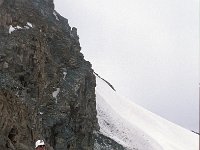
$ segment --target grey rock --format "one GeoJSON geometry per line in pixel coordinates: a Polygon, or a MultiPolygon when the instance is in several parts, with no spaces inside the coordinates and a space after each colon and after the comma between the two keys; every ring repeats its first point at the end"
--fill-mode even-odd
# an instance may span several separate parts
{"type": "Polygon", "coordinates": [[[115,141],[108,137],[107,137],[104,135],[98,132],[95,133],[95,138],[94,149],[97,150],[128,150],[128,149],[124,147],[115,141]]]}
{"type": "Polygon", "coordinates": [[[97,133],[99,129],[97,118],[95,89],[96,83],[95,75],[90,63],[84,59],[81,49],[76,27],[71,28],[68,23],[68,20],[59,15],[54,9],[53,0],[0,0],[0,150],[30,150],[34,149],[34,144],[36,140],[41,139],[45,140],[48,150],[77,150],[110,149],[121,150],[124,148],[111,139],[97,133]]]}
{"type": "Polygon", "coordinates": [[[47,144],[48,149],[55,150],[73,149],[82,150],[89,150],[94,148],[94,136],[93,131],[98,130],[98,125],[96,115],[95,86],[96,86],[95,79],[91,65],[88,61],[85,61],[80,51],[81,49],[77,32],[68,25],[68,21],[56,12],[57,18],[55,18],[53,0],[8,0],[4,1],[0,0],[0,5],[0,95],[0,147],[5,150],[12,149],[21,150],[34,149],[34,142],[38,139],[44,139],[47,144]],[[67,72],[64,77],[64,72],[67,72]]]}

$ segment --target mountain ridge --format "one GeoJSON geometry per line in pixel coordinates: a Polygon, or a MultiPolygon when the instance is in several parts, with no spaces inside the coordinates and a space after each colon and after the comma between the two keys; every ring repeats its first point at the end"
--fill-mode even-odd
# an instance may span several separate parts
{"type": "Polygon", "coordinates": [[[33,150],[36,139],[44,139],[48,150],[59,149],[93,149],[94,145],[94,131],[98,131],[98,125],[96,115],[96,109],[95,90],[96,82],[90,62],[86,61],[82,53],[76,28],[70,28],[67,20],[54,10],[53,0],[0,0],[0,80],[0,148],[4,150],[10,149],[15,150],[33,150]]]}
{"type": "Polygon", "coordinates": [[[129,149],[160,150],[187,150],[189,149],[194,150],[198,150],[199,145],[198,141],[199,137],[198,135],[190,131],[161,117],[122,97],[112,90],[102,79],[97,77],[97,85],[96,89],[97,101],[97,109],[98,121],[100,125],[100,132],[105,135],[117,141],[125,147],[129,149]]]}
{"type": "MultiPolygon", "coordinates": [[[[86,61],[82,53],[76,27],[70,27],[67,20],[54,10],[53,0],[0,0],[0,85],[0,148],[3,150],[33,150],[35,141],[42,138],[46,144],[47,150],[90,150],[94,149],[99,150],[118,150],[129,149],[160,150],[168,148],[171,144],[178,150],[175,143],[167,139],[165,134],[159,130],[158,134],[167,142],[160,143],[157,137],[152,132],[157,131],[152,125],[157,125],[157,122],[162,123],[159,119],[157,120],[153,117],[138,107],[134,106],[134,110],[131,109],[133,105],[126,101],[120,101],[113,86],[107,81],[96,74],[92,68],[90,62],[86,61]],[[147,119],[152,128],[145,129],[143,124],[135,124],[132,120],[136,122],[142,122],[145,117],[144,124],[147,119]],[[130,121],[125,117],[130,116],[130,121]],[[111,90],[106,91],[108,86],[111,90]],[[103,84],[102,88],[99,88],[101,84],[103,84]]],[[[189,145],[181,145],[182,150],[186,147],[189,145]]],[[[196,146],[196,137],[193,145],[196,146]]],[[[188,138],[185,139],[192,143],[188,138]]]]}

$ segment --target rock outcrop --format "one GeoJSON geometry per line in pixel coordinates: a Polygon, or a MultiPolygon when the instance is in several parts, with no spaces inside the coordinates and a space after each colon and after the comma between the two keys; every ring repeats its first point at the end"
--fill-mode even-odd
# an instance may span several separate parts
{"type": "Polygon", "coordinates": [[[76,28],[72,28],[68,25],[68,21],[56,12],[54,8],[53,0],[0,0],[0,150],[29,150],[34,149],[34,142],[38,139],[44,139],[47,144],[48,150],[64,150],[68,149],[87,150],[94,149],[95,136],[93,131],[98,131],[98,124],[96,116],[95,85],[95,77],[90,63],[86,61],[80,51],[81,49],[76,28]]]}

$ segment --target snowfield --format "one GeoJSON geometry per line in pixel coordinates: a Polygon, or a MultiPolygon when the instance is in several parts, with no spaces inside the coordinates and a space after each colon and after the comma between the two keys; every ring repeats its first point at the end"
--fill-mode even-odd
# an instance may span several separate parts
{"type": "Polygon", "coordinates": [[[141,107],[126,99],[121,97],[113,90],[111,88],[108,84],[97,76],[96,75],[97,85],[96,89],[97,111],[98,120],[100,127],[100,132],[116,141],[125,147],[130,150],[199,150],[199,136],[196,134],[173,123],[141,107]]]}

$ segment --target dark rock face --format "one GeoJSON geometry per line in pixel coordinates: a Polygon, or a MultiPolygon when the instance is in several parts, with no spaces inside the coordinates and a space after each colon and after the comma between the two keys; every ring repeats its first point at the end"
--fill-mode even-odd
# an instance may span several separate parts
{"type": "Polygon", "coordinates": [[[76,28],[72,28],[68,25],[68,21],[57,13],[54,9],[53,0],[0,0],[0,150],[29,150],[34,149],[34,142],[38,139],[44,139],[49,150],[64,150],[68,149],[87,150],[94,149],[94,140],[95,136],[93,132],[99,129],[96,116],[95,88],[96,83],[90,63],[84,60],[83,56],[80,52],[81,48],[79,43],[79,39],[76,28]]]}
{"type": "Polygon", "coordinates": [[[127,149],[115,141],[108,137],[107,137],[100,133],[96,133],[95,135],[95,139],[94,148],[96,150],[125,150],[127,149]]]}

